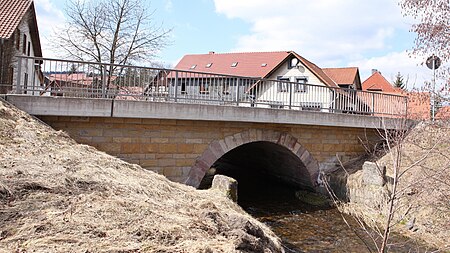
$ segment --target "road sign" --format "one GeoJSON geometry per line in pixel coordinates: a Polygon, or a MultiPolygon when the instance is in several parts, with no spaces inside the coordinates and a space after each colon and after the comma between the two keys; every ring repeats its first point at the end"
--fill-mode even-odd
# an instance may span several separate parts
{"type": "Polygon", "coordinates": [[[441,64],[441,59],[437,56],[433,55],[433,56],[428,57],[426,61],[426,64],[429,69],[434,70],[439,68],[441,64]]]}

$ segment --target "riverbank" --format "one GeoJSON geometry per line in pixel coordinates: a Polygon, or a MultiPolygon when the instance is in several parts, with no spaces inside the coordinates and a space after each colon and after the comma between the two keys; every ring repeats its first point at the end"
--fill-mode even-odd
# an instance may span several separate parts
{"type": "Polygon", "coordinates": [[[86,145],[78,144],[63,132],[54,130],[21,111],[0,101],[0,252],[216,252],[283,252],[280,241],[270,229],[247,214],[236,204],[221,194],[212,190],[199,191],[191,187],[171,182],[164,177],[135,165],[129,164],[86,145]]]}
{"type": "MultiPolygon", "coordinates": [[[[394,213],[394,219],[392,223],[393,230],[414,239],[422,241],[447,253],[450,249],[450,122],[439,122],[437,123],[421,123],[414,128],[403,141],[401,152],[401,161],[399,170],[398,193],[395,198],[394,213]]],[[[354,172],[356,167],[361,168],[363,162],[359,161],[344,166],[350,171],[346,184],[347,195],[349,202],[342,205],[341,209],[363,220],[367,223],[381,228],[386,221],[389,197],[392,189],[394,174],[395,150],[391,149],[383,156],[373,160],[379,168],[386,166],[386,173],[378,178],[370,176],[370,168],[354,172]]]]}

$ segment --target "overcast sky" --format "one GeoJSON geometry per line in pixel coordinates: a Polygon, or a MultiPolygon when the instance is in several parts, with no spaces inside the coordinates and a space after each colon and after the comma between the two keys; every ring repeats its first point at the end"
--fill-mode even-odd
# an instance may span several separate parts
{"type": "MultiPolygon", "coordinates": [[[[371,69],[378,69],[390,81],[394,80],[396,73],[401,72],[405,79],[409,78],[408,88],[420,86],[424,81],[431,80],[432,72],[420,64],[425,59],[413,59],[408,56],[408,51],[413,47],[414,35],[409,30],[413,20],[403,17],[398,1],[392,0],[363,1],[359,0],[190,0],[160,0],[151,2],[150,9],[155,10],[154,19],[157,24],[161,23],[168,28],[174,28],[171,37],[172,44],[161,51],[158,60],[173,66],[185,54],[216,52],[285,51],[293,50],[321,67],[341,67],[354,66],[359,67],[363,82],[371,73],[371,69]]],[[[38,21],[45,57],[54,57],[53,53],[49,46],[51,42],[50,35],[57,25],[64,25],[64,16],[65,0],[35,0],[38,21]]]]}

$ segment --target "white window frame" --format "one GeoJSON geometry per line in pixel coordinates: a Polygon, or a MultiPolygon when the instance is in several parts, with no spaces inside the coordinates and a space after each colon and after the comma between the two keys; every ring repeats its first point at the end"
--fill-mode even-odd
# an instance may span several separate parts
{"type": "Polygon", "coordinates": [[[278,76],[280,77],[277,77],[278,82],[277,83],[277,92],[289,92],[289,86],[290,78],[288,77],[284,77],[278,76]]]}
{"type": "Polygon", "coordinates": [[[307,88],[308,78],[306,77],[297,77],[295,78],[296,82],[295,87],[295,92],[305,93],[307,92],[307,88]]]}

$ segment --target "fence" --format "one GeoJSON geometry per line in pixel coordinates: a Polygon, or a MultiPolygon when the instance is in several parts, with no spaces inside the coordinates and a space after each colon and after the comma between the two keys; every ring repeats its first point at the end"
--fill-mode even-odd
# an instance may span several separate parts
{"type": "Polygon", "coordinates": [[[348,113],[381,116],[402,116],[406,115],[407,98],[403,96],[315,85],[299,82],[299,83],[276,80],[179,70],[158,68],[100,63],[29,57],[18,57],[18,61],[9,91],[19,94],[26,94],[38,96],[56,96],[90,98],[102,98],[126,100],[139,100],[221,105],[316,111],[335,113],[348,113]]]}

